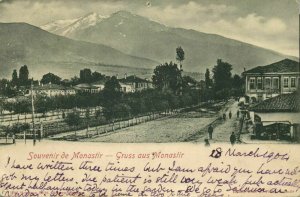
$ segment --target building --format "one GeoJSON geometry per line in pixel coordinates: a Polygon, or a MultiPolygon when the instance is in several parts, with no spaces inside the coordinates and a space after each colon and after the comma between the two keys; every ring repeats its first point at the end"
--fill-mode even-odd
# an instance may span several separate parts
{"type": "Polygon", "coordinates": [[[102,91],[104,89],[105,85],[105,81],[97,81],[99,82],[95,82],[91,84],[92,86],[97,88],[98,92],[102,91]]]}
{"type": "Polygon", "coordinates": [[[121,87],[121,91],[125,93],[130,93],[135,92],[134,86],[132,84],[128,84],[119,82],[119,83],[121,87]]]}
{"type": "Polygon", "coordinates": [[[264,66],[259,66],[244,72],[243,74],[245,78],[245,90],[246,95],[250,97],[252,101],[255,100],[260,101],[277,96],[281,94],[291,93],[297,90],[299,86],[300,75],[299,68],[299,62],[292,60],[288,59],[284,59],[284,60],[277,62],[264,66]]]}
{"type": "MultiPolygon", "coordinates": [[[[50,97],[58,96],[63,95],[63,96],[70,95],[74,95],[76,94],[76,90],[74,88],[68,87],[63,86],[54,84],[44,84],[46,85],[40,84],[42,85],[34,86],[33,89],[33,96],[42,95],[44,95],[50,97]]],[[[26,97],[27,96],[31,95],[31,89],[27,89],[25,93],[26,97]]]]}
{"type": "Polygon", "coordinates": [[[300,139],[300,131],[299,127],[300,123],[300,92],[295,90],[295,92],[286,94],[282,94],[272,98],[268,99],[256,104],[249,108],[250,113],[255,125],[254,135],[258,138],[264,135],[268,135],[267,139],[281,139],[285,137],[290,137],[293,141],[293,139],[299,141],[300,139]]]}
{"type": "Polygon", "coordinates": [[[98,93],[102,90],[100,86],[98,86],[86,83],[82,83],[80,84],[79,84],[75,86],[74,85],[74,90],[75,88],[78,92],[93,93],[98,93]]]}
{"type": "Polygon", "coordinates": [[[130,76],[127,76],[127,74],[125,74],[124,78],[120,79],[119,80],[123,92],[134,92],[141,91],[147,89],[153,88],[153,86],[152,82],[146,79],[143,79],[138,77],[134,75],[130,76]]]}

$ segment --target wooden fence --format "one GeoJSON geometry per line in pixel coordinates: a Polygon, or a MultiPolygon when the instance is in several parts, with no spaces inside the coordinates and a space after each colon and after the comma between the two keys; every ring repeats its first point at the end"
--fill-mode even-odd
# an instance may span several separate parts
{"type": "MultiPolygon", "coordinates": [[[[39,123],[41,122],[45,122],[58,121],[63,119],[63,112],[66,115],[76,110],[79,112],[81,117],[85,117],[85,112],[86,114],[87,109],[89,109],[90,116],[95,116],[96,111],[99,110],[101,111],[103,109],[100,107],[94,107],[92,108],[86,108],[84,109],[80,108],[72,109],[56,110],[48,112],[44,114],[40,113],[36,113],[34,119],[35,117],[35,122],[39,123]]],[[[0,124],[5,125],[10,125],[13,123],[31,123],[32,121],[32,115],[30,114],[8,114],[4,115],[0,115],[0,124]]]]}

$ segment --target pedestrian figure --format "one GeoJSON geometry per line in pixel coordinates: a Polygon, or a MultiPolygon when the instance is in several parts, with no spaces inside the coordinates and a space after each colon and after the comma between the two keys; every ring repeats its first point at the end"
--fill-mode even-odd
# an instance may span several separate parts
{"type": "Polygon", "coordinates": [[[205,141],[205,146],[208,147],[210,146],[209,140],[207,139],[203,140],[205,141]]]}
{"type": "Polygon", "coordinates": [[[238,109],[237,114],[237,118],[239,118],[240,111],[238,109]]]}
{"type": "Polygon", "coordinates": [[[208,128],[209,139],[212,139],[213,128],[211,124],[210,124],[208,128]]]}
{"type": "Polygon", "coordinates": [[[227,114],[223,113],[223,118],[224,122],[226,119],[226,115],[227,114]]]}
{"type": "Polygon", "coordinates": [[[234,132],[232,132],[232,134],[230,136],[230,141],[233,146],[236,140],[236,137],[234,132]]]}
{"type": "Polygon", "coordinates": [[[13,144],[15,144],[16,143],[15,134],[13,134],[13,144]]]}
{"type": "Polygon", "coordinates": [[[232,115],[231,110],[229,113],[229,119],[231,119],[232,115]]]}

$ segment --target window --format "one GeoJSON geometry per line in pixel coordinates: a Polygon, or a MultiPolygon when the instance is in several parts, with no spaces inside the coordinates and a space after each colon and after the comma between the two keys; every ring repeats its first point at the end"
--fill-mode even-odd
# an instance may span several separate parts
{"type": "Polygon", "coordinates": [[[257,79],[257,87],[258,89],[262,89],[262,78],[260,77],[258,78],[257,79]]]}
{"type": "Polygon", "coordinates": [[[286,77],[284,79],[284,86],[285,88],[289,87],[289,79],[290,78],[286,77]]]}
{"type": "Polygon", "coordinates": [[[255,89],[256,88],[255,85],[255,78],[250,78],[250,89],[255,89]]]}
{"type": "Polygon", "coordinates": [[[275,77],[277,78],[273,78],[273,89],[279,89],[279,78],[275,77]]]}
{"type": "Polygon", "coordinates": [[[272,78],[268,77],[266,78],[265,79],[265,88],[267,89],[271,88],[271,79],[272,78]]]}
{"type": "Polygon", "coordinates": [[[296,78],[294,77],[292,78],[291,79],[291,87],[294,87],[292,88],[296,87],[296,78]]]}

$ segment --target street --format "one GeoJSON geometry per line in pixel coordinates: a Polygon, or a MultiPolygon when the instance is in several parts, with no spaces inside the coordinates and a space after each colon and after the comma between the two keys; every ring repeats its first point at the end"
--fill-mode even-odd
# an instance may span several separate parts
{"type": "MultiPolygon", "coordinates": [[[[150,121],[141,123],[133,126],[126,127],[109,132],[100,132],[99,135],[86,138],[87,130],[77,131],[77,136],[84,136],[78,139],[83,142],[130,143],[162,143],[181,142],[204,143],[204,139],[209,139],[209,144],[218,143],[223,143],[230,144],[230,136],[232,132],[239,133],[239,119],[237,118],[238,102],[231,100],[218,112],[214,113],[210,113],[198,111],[187,112],[160,118],[150,121]],[[210,141],[207,130],[210,123],[213,127],[212,139],[210,141]],[[221,118],[224,113],[226,114],[226,121],[221,118]],[[230,110],[232,114],[232,119],[229,118],[229,114],[230,110]]],[[[52,139],[63,139],[63,136],[73,135],[74,131],[51,136],[53,138],[47,138],[37,143],[51,143],[52,139]]],[[[248,133],[241,136],[242,143],[252,143],[248,139],[248,133]]],[[[24,140],[17,140],[17,143],[24,143],[24,140]]],[[[90,128],[90,132],[95,128],[90,128]]],[[[123,125],[125,123],[117,124],[118,125],[123,125]]],[[[26,140],[30,143],[31,143],[31,140],[26,140]]],[[[4,142],[4,138],[0,141],[4,142]]],[[[98,128],[99,130],[104,126],[98,128]]]]}
{"type": "MultiPolygon", "coordinates": [[[[238,119],[236,114],[239,108],[238,106],[238,102],[233,102],[233,101],[223,110],[219,112],[220,118],[224,112],[226,115],[226,120],[224,121],[223,119],[218,121],[215,125],[215,127],[213,123],[214,131],[213,129],[212,140],[209,140],[210,143],[230,143],[229,139],[232,132],[235,132],[236,135],[239,130],[239,119],[238,119]],[[230,118],[229,120],[229,113],[231,110],[232,116],[231,120],[230,118]]],[[[209,139],[209,137],[206,128],[206,130],[202,132],[206,132],[206,134],[196,139],[195,138],[195,142],[204,142],[204,139],[209,139]]]]}

